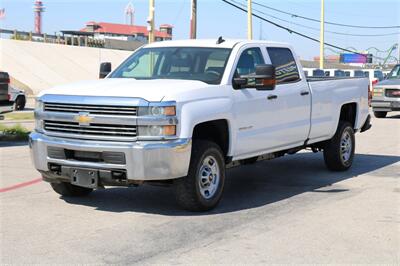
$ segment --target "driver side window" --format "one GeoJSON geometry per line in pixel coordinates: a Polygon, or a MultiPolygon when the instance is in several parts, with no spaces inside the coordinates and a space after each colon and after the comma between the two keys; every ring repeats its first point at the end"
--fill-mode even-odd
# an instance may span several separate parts
{"type": "Polygon", "coordinates": [[[243,51],[238,61],[238,63],[235,71],[235,75],[238,76],[253,74],[255,74],[255,69],[256,65],[263,64],[264,64],[264,59],[261,52],[260,48],[254,47],[256,48],[250,48],[243,51]]]}

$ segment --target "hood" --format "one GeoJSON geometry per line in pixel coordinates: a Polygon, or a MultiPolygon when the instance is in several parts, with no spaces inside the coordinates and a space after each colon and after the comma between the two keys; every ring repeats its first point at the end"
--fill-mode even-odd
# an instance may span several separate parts
{"type": "Polygon", "coordinates": [[[400,86],[400,79],[386,79],[384,80],[383,80],[377,83],[374,87],[385,86],[391,86],[395,85],[400,86]]]}
{"type": "Polygon", "coordinates": [[[216,85],[209,85],[201,81],[187,80],[157,79],[159,80],[139,80],[124,78],[121,79],[113,78],[107,79],[87,81],[58,86],[51,89],[42,91],[38,96],[49,94],[84,96],[95,96],[118,97],[126,97],[141,98],[150,101],[160,101],[166,98],[170,99],[177,95],[186,93],[193,90],[197,90],[216,85]]]}

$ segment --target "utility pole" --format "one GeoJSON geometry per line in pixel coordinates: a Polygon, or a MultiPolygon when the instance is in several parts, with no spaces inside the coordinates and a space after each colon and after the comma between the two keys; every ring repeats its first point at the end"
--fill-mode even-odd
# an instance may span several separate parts
{"type": "Polygon", "coordinates": [[[197,0],[192,0],[191,3],[191,10],[190,27],[190,38],[192,39],[196,39],[197,35],[197,0]]]}
{"type": "Polygon", "coordinates": [[[148,43],[150,43],[154,42],[154,19],[155,7],[155,3],[154,5],[155,0],[149,0],[149,16],[147,21],[148,23],[148,43]]]}
{"type": "Polygon", "coordinates": [[[248,16],[247,21],[248,19],[247,23],[248,21],[247,25],[248,27],[247,31],[248,29],[248,40],[252,40],[253,39],[252,28],[252,0],[248,0],[247,5],[247,10],[248,16]]]}
{"type": "Polygon", "coordinates": [[[400,37],[399,35],[398,40],[399,40],[397,45],[398,59],[397,63],[400,64],[400,37]]]}
{"type": "Polygon", "coordinates": [[[324,0],[321,0],[321,11],[320,28],[320,54],[319,67],[320,69],[324,69],[324,0]]]}

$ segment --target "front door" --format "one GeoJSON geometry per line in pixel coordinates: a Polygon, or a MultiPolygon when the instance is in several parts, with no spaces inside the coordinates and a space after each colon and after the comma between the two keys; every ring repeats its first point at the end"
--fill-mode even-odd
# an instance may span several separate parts
{"type": "MultiPolygon", "coordinates": [[[[232,87],[233,92],[234,108],[233,107],[236,124],[235,128],[236,136],[234,155],[236,159],[244,157],[248,157],[259,154],[269,148],[277,145],[275,135],[276,133],[274,127],[280,119],[275,115],[275,111],[282,108],[281,99],[273,97],[275,91],[269,91],[257,90],[254,88],[239,89],[235,91],[232,87]]],[[[260,47],[247,47],[242,49],[239,57],[236,62],[235,76],[246,75],[255,73],[255,66],[259,64],[264,64],[265,60],[262,51],[260,47]]]]}

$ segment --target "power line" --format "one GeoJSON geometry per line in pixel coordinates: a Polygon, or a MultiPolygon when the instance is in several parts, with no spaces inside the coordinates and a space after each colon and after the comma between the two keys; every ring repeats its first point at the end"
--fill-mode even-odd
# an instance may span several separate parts
{"type": "MultiPolygon", "coordinates": [[[[388,26],[368,26],[356,25],[344,24],[332,22],[325,21],[326,24],[345,27],[358,28],[378,29],[398,28],[400,28],[400,25],[388,26]]],[[[256,5],[285,14],[290,16],[307,20],[315,22],[320,22],[320,20],[308,17],[303,16],[296,14],[288,12],[278,9],[268,6],[264,4],[258,3],[253,1],[253,4],[256,5]]]]}
{"type": "MultiPolygon", "coordinates": [[[[325,30],[325,32],[333,34],[346,36],[361,37],[376,37],[387,36],[400,35],[400,32],[389,33],[385,34],[355,34],[339,32],[333,31],[325,30]]],[[[257,12],[262,14],[273,18],[290,24],[309,29],[316,31],[319,31],[319,28],[312,27],[297,23],[280,18],[270,14],[264,12],[253,8],[253,10],[257,11],[257,12]]],[[[231,2],[235,3],[242,6],[243,7],[245,7],[245,5],[234,0],[231,0],[231,2]]]]}
{"type": "MultiPolygon", "coordinates": [[[[272,21],[262,17],[256,14],[252,13],[252,15],[258,18],[275,26],[285,30],[292,34],[295,34],[308,39],[319,43],[320,41],[317,39],[293,30],[291,29],[276,23],[272,21]]],[[[334,45],[324,42],[325,45],[341,50],[353,53],[358,53],[353,51],[344,48],[334,45]]],[[[233,3],[226,0],[220,0],[222,1],[246,13],[247,13],[247,10],[233,3]]]]}
{"type": "MultiPolygon", "coordinates": [[[[277,23],[260,16],[261,15],[254,14],[252,11],[252,15],[279,28],[283,29],[287,31],[292,34],[295,34],[300,36],[318,43],[321,41],[315,38],[299,32],[291,29],[287,27],[281,25],[277,23]]],[[[351,50],[332,44],[324,42],[324,45],[328,46],[344,51],[356,54],[364,55],[366,55],[361,53],[351,50]]],[[[222,1],[246,13],[247,13],[247,10],[229,1],[225,0],[220,0],[222,1]]],[[[376,57],[374,58],[381,59],[383,58],[376,57]]]]}

